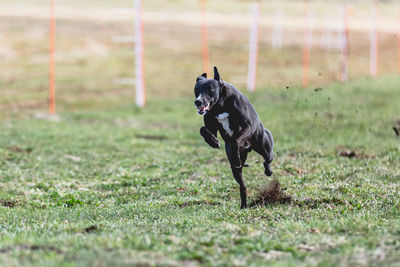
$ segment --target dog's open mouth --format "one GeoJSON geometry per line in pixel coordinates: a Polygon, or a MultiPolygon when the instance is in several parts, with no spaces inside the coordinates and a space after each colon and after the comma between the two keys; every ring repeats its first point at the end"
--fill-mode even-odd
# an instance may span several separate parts
{"type": "Polygon", "coordinates": [[[205,105],[207,106],[203,106],[196,108],[198,109],[197,112],[199,115],[203,115],[209,110],[210,104],[205,105]]]}

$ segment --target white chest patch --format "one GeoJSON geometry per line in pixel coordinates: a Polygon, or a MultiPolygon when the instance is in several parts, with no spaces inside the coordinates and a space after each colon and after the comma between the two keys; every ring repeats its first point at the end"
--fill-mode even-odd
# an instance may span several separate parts
{"type": "Polygon", "coordinates": [[[222,113],[217,116],[216,117],[216,118],[228,135],[231,136],[233,135],[233,131],[230,129],[229,122],[228,117],[229,119],[229,113],[225,113],[227,112],[223,113],[222,113]]]}

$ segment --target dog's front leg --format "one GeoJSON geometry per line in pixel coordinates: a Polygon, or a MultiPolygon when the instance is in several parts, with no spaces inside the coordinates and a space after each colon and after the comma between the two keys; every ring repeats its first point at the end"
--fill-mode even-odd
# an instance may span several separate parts
{"type": "Polygon", "coordinates": [[[204,139],[207,144],[214,148],[220,148],[220,144],[217,138],[217,125],[214,119],[207,114],[204,117],[204,124],[205,126],[200,129],[200,133],[201,135],[204,139]]]}
{"type": "Polygon", "coordinates": [[[242,177],[242,167],[238,168],[232,167],[232,172],[235,179],[238,183],[240,187],[241,206],[240,208],[242,209],[247,208],[247,190],[242,177]]]}
{"type": "Polygon", "coordinates": [[[211,146],[211,147],[220,149],[220,144],[216,136],[205,127],[203,127],[200,129],[200,133],[203,138],[204,138],[205,142],[211,146]]]}
{"type": "Polygon", "coordinates": [[[238,142],[233,142],[231,145],[231,163],[233,164],[232,168],[233,167],[237,169],[241,169],[242,167],[242,163],[240,157],[240,150],[238,142]]]}
{"type": "MultiPolygon", "coordinates": [[[[241,207],[241,209],[247,208],[247,190],[242,177],[242,167],[235,167],[237,166],[235,162],[235,154],[236,152],[234,146],[229,144],[225,143],[225,147],[227,156],[231,166],[232,173],[234,177],[235,181],[236,180],[240,187],[241,207]]],[[[241,157],[243,161],[243,163],[245,162],[247,157],[247,153],[245,152],[244,152],[241,157]]]]}

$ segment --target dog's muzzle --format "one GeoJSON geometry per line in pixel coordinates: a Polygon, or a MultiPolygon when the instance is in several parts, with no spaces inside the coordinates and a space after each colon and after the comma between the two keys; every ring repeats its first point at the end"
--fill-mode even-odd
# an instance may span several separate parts
{"type": "Polygon", "coordinates": [[[203,106],[203,105],[199,107],[197,107],[197,112],[199,115],[203,115],[209,110],[210,104],[205,105],[207,106],[203,106]]]}

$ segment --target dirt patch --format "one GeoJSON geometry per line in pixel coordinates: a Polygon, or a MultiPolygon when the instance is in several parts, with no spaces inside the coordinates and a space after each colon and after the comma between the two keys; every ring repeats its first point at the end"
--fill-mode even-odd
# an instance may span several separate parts
{"type": "Polygon", "coordinates": [[[86,233],[89,233],[99,230],[98,226],[94,225],[93,225],[91,226],[90,226],[84,229],[85,234],[86,233]]]}
{"type": "Polygon", "coordinates": [[[270,260],[275,260],[279,259],[283,257],[290,256],[290,253],[288,252],[276,250],[270,250],[267,252],[256,252],[255,255],[256,255],[263,258],[265,260],[272,261],[270,260]]]}
{"type": "Polygon", "coordinates": [[[295,175],[307,173],[307,171],[303,169],[292,166],[284,166],[284,167],[283,171],[291,175],[295,175]]]}
{"type": "Polygon", "coordinates": [[[339,155],[343,157],[354,158],[359,156],[354,150],[350,150],[344,149],[346,150],[341,150],[339,153],[339,155]]]}
{"type": "Polygon", "coordinates": [[[136,134],[135,137],[140,139],[151,140],[161,141],[166,139],[168,138],[164,136],[152,135],[148,135],[136,134]]]}
{"type": "Polygon", "coordinates": [[[0,200],[0,204],[3,206],[12,208],[16,206],[17,204],[17,202],[16,201],[0,200]]]}
{"type": "Polygon", "coordinates": [[[178,204],[179,207],[185,207],[199,205],[205,205],[214,206],[221,205],[221,203],[217,202],[215,202],[207,200],[199,200],[197,201],[190,201],[178,204]]]}
{"type": "Polygon", "coordinates": [[[377,156],[372,155],[362,154],[364,153],[358,152],[354,150],[343,148],[339,148],[338,151],[338,155],[342,157],[353,158],[362,158],[373,159],[377,156]]]}
{"type": "Polygon", "coordinates": [[[292,205],[293,204],[300,207],[307,207],[313,209],[314,209],[322,205],[323,206],[328,206],[332,207],[339,206],[343,206],[352,205],[352,203],[345,200],[337,199],[339,198],[335,198],[327,199],[329,198],[316,199],[306,198],[308,199],[300,200],[296,200],[292,201],[292,205]]]}
{"type": "Polygon", "coordinates": [[[0,104],[0,110],[4,110],[21,111],[33,110],[42,109],[48,106],[48,100],[44,100],[42,101],[35,102],[29,101],[31,102],[25,102],[13,104],[8,103],[6,104],[0,104]]]}
{"type": "Polygon", "coordinates": [[[58,253],[56,254],[61,254],[62,252],[61,250],[53,246],[32,245],[19,244],[15,244],[17,245],[13,245],[5,247],[1,249],[0,248],[0,253],[8,253],[15,250],[24,250],[39,251],[37,250],[44,251],[52,251],[58,253]]]}
{"type": "Polygon", "coordinates": [[[11,146],[6,148],[8,149],[8,150],[12,152],[21,153],[31,153],[33,149],[29,147],[27,148],[26,149],[15,146],[11,146]]]}
{"type": "Polygon", "coordinates": [[[292,199],[291,196],[289,196],[284,193],[282,188],[278,180],[274,179],[261,189],[257,194],[256,199],[250,204],[250,208],[251,207],[262,205],[265,205],[273,203],[280,203],[282,204],[287,203],[291,203],[292,199]]]}
{"type": "Polygon", "coordinates": [[[298,200],[292,199],[292,197],[284,193],[284,188],[283,190],[278,180],[275,179],[261,189],[257,194],[256,198],[250,205],[250,207],[265,205],[275,203],[285,204],[289,204],[300,207],[306,207],[314,209],[320,206],[329,206],[329,207],[353,205],[352,203],[347,201],[336,198],[331,198],[313,199],[309,198],[302,200],[298,200]]]}
{"type": "Polygon", "coordinates": [[[343,113],[342,115],[341,113],[337,111],[333,112],[335,113],[329,112],[324,113],[324,117],[328,118],[329,119],[341,119],[345,117],[343,113]]]}
{"type": "MultiPolygon", "coordinates": [[[[304,208],[308,208],[313,209],[317,208],[321,206],[329,207],[333,208],[337,206],[354,206],[353,202],[336,198],[326,198],[316,199],[308,198],[300,200],[294,199],[290,196],[286,195],[278,180],[273,180],[257,193],[256,199],[250,204],[250,207],[265,205],[274,203],[287,204],[304,208]]],[[[309,232],[316,232],[312,228],[309,232]]]]}

